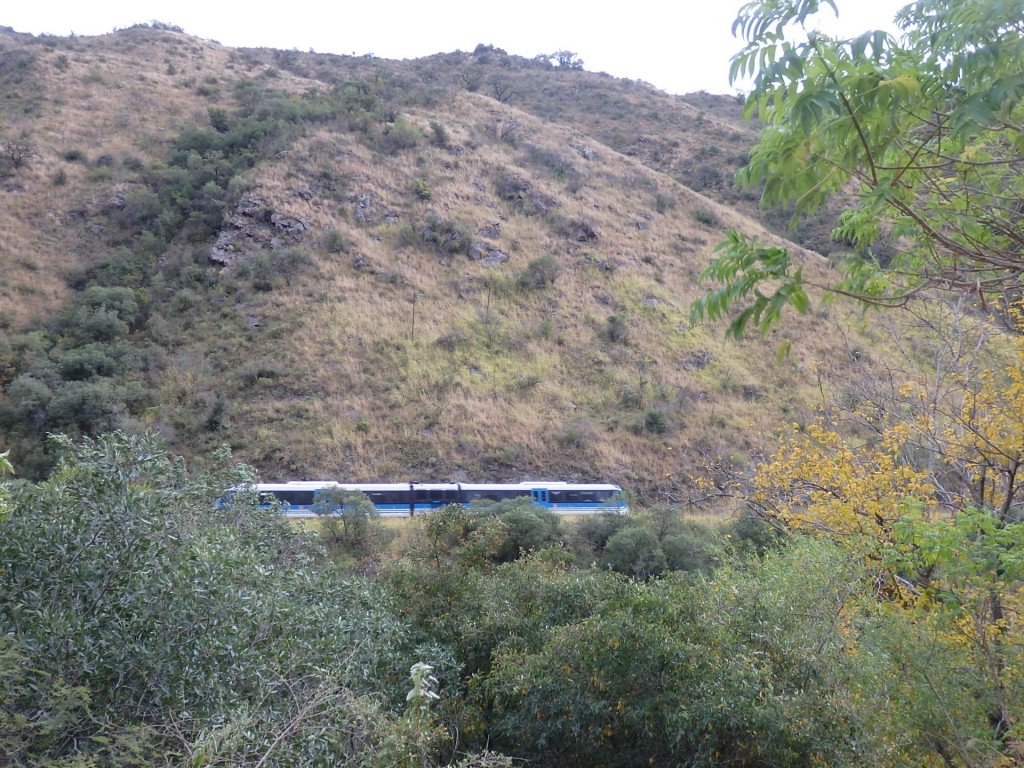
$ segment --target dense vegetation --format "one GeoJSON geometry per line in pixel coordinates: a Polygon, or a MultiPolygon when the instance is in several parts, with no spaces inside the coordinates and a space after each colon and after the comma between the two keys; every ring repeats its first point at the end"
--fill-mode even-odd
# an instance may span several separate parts
{"type": "Polygon", "coordinates": [[[1021,580],[1019,523],[997,529],[969,510],[950,525],[907,514],[889,529],[836,540],[794,532],[781,539],[756,525],[704,529],[667,512],[643,518],[595,518],[571,526],[518,502],[484,510],[448,509],[406,528],[402,547],[383,549],[373,521],[347,539],[302,533],[240,493],[228,504],[214,504],[224,487],[252,477],[217,454],[199,474],[167,455],[153,439],[112,433],[96,441],[59,441],[60,465],[44,483],[7,483],[0,518],[0,670],[6,694],[0,706],[0,754],[5,764],[21,766],[198,765],[505,765],[495,752],[545,765],[993,765],[1013,756],[1024,680],[1016,609],[1021,580]],[[666,567],[665,552],[687,542],[691,556],[666,567]],[[995,598],[1004,611],[998,624],[986,623],[995,598]],[[629,557],[615,543],[638,538],[629,557]]]}

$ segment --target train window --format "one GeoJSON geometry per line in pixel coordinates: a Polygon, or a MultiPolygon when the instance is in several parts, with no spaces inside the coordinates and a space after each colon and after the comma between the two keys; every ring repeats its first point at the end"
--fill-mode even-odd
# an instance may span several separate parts
{"type": "Polygon", "coordinates": [[[503,489],[490,492],[487,494],[496,501],[515,499],[525,495],[525,496],[529,497],[529,491],[525,492],[520,489],[503,489]]]}
{"type": "Polygon", "coordinates": [[[262,493],[260,498],[261,504],[269,504],[271,495],[283,504],[288,504],[294,506],[307,506],[313,504],[314,490],[279,490],[269,493],[262,493]]]}

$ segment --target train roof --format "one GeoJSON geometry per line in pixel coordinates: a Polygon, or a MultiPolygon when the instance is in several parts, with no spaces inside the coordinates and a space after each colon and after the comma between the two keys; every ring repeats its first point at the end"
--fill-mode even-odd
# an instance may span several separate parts
{"type": "Polygon", "coordinates": [[[271,492],[278,490],[302,490],[338,487],[345,490],[386,491],[408,490],[410,487],[425,490],[452,490],[460,488],[470,490],[521,489],[525,491],[536,489],[601,490],[621,492],[621,486],[604,483],[571,483],[564,481],[532,481],[516,483],[346,483],[330,480],[315,481],[303,480],[280,483],[258,483],[255,487],[262,491],[271,492]]]}

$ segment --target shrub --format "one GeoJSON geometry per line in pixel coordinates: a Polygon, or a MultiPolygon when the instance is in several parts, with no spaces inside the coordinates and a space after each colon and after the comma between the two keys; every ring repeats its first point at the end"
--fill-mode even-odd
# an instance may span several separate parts
{"type": "Polygon", "coordinates": [[[663,214],[667,213],[670,209],[674,208],[676,204],[676,198],[672,195],[658,192],[655,197],[655,207],[657,212],[663,214]]]}
{"type": "Polygon", "coordinates": [[[135,186],[125,193],[123,205],[114,216],[115,220],[123,227],[147,227],[155,221],[162,211],[162,205],[159,195],[148,188],[143,186],[135,186]]]}
{"type": "Polygon", "coordinates": [[[448,147],[449,143],[449,137],[445,126],[436,120],[431,120],[430,125],[432,135],[431,140],[433,145],[439,148],[444,149],[448,147]]]}
{"type": "Polygon", "coordinates": [[[420,200],[427,201],[431,200],[432,196],[432,192],[429,183],[425,180],[421,178],[417,178],[412,181],[410,186],[412,191],[420,200]]]}
{"type": "Polygon", "coordinates": [[[784,541],[784,536],[782,531],[760,518],[752,515],[745,515],[735,522],[728,533],[735,548],[742,552],[754,552],[758,554],[762,554],[769,550],[780,547],[784,541]]]}
{"type": "Polygon", "coordinates": [[[414,226],[410,223],[406,222],[398,226],[395,231],[395,239],[398,247],[403,248],[415,247],[421,244],[421,239],[414,226]]]}
{"type": "Polygon", "coordinates": [[[331,488],[317,492],[312,509],[318,516],[323,537],[331,549],[356,557],[364,557],[376,552],[386,539],[386,529],[381,525],[377,509],[366,494],[358,491],[349,491],[339,488],[331,488]]]}
{"type": "Polygon", "coordinates": [[[267,292],[275,290],[283,285],[290,286],[293,278],[312,262],[308,254],[300,248],[288,248],[259,255],[250,266],[250,272],[253,286],[257,291],[267,292]]]}
{"type": "Polygon", "coordinates": [[[380,701],[399,699],[412,651],[405,625],[392,613],[390,601],[374,583],[355,578],[339,579],[311,538],[293,530],[278,512],[257,508],[255,495],[241,492],[217,506],[213,501],[228,488],[252,482],[250,471],[227,468],[224,453],[207,460],[212,472],[193,472],[164,453],[156,438],[115,433],[75,446],[61,437],[62,467],[46,484],[17,486],[0,521],[0,615],[5,616],[5,631],[0,638],[0,685],[4,690],[0,750],[9,765],[151,766],[183,761],[197,765],[255,765],[272,753],[274,766],[399,764],[394,750],[421,751],[380,701]]]}
{"type": "Polygon", "coordinates": [[[209,107],[207,111],[211,126],[219,133],[226,133],[230,128],[230,121],[226,109],[215,107],[209,107]]]}
{"type": "Polygon", "coordinates": [[[708,572],[716,565],[721,547],[721,538],[719,534],[695,523],[686,523],[680,533],[667,536],[660,543],[665,554],[668,568],[672,570],[694,572],[708,572]]]}
{"type": "Polygon", "coordinates": [[[55,391],[47,409],[49,420],[57,430],[86,434],[98,434],[118,428],[127,411],[124,401],[124,392],[109,379],[99,379],[92,381],[70,381],[63,384],[55,391]]]}
{"type": "Polygon", "coordinates": [[[495,518],[505,526],[505,534],[491,558],[498,562],[510,562],[516,560],[523,554],[539,550],[546,546],[559,543],[561,534],[561,521],[559,517],[545,508],[534,505],[528,497],[491,503],[484,508],[473,508],[480,520],[495,518]]]}
{"type": "Polygon", "coordinates": [[[603,331],[603,335],[605,339],[613,343],[621,343],[625,342],[628,336],[628,327],[624,318],[620,315],[615,314],[608,317],[603,331]]]}
{"type": "Polygon", "coordinates": [[[579,539],[588,548],[588,553],[600,553],[605,547],[609,539],[629,524],[628,516],[612,513],[586,516],[575,529],[579,539]]]}
{"type": "Polygon", "coordinates": [[[324,234],[323,244],[324,248],[330,253],[339,253],[347,251],[352,247],[349,239],[346,234],[336,229],[330,229],[324,234]]]}
{"type": "Polygon", "coordinates": [[[423,136],[420,130],[412,123],[401,115],[392,124],[388,126],[378,140],[378,145],[381,150],[389,154],[395,154],[416,147],[423,136]]]}
{"type": "Polygon", "coordinates": [[[564,180],[580,175],[570,160],[557,151],[538,145],[529,145],[527,149],[527,160],[532,164],[548,169],[554,178],[564,180]]]}
{"type": "Polygon", "coordinates": [[[667,418],[663,411],[656,409],[651,409],[646,412],[644,418],[643,426],[646,431],[656,434],[664,434],[667,430],[667,418]]]}
{"type": "Polygon", "coordinates": [[[715,213],[706,209],[699,209],[694,212],[694,217],[697,222],[706,226],[712,227],[716,227],[720,226],[720,221],[715,213]]]}
{"type": "Polygon", "coordinates": [[[517,285],[523,290],[540,290],[554,284],[561,271],[561,265],[558,259],[552,255],[545,255],[531,260],[525,269],[517,278],[517,285]]]}
{"type": "Polygon", "coordinates": [[[125,351],[130,351],[130,346],[125,345],[126,349],[118,345],[102,344],[90,344],[66,351],[56,360],[58,370],[62,378],[69,381],[82,381],[100,377],[110,377],[124,372],[126,359],[125,351]]]}
{"type": "Polygon", "coordinates": [[[594,428],[587,421],[577,421],[564,426],[555,433],[555,441],[561,448],[578,450],[586,447],[595,440],[594,428]]]}
{"type": "Polygon", "coordinates": [[[659,575],[667,569],[667,562],[665,554],[654,533],[648,529],[634,526],[626,528],[616,533],[609,538],[604,550],[603,562],[604,566],[619,573],[643,580],[659,575]]]}
{"type": "Polygon", "coordinates": [[[426,221],[418,231],[420,242],[433,246],[435,250],[442,254],[466,253],[471,243],[471,238],[459,223],[451,220],[442,219],[434,214],[429,214],[426,221]]]}

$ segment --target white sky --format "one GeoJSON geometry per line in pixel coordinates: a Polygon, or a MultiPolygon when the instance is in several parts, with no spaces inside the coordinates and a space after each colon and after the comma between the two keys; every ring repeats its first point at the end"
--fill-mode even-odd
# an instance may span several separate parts
{"type": "MultiPolygon", "coordinates": [[[[584,61],[585,69],[648,82],[668,92],[678,94],[701,90],[717,93],[734,93],[728,82],[729,59],[741,46],[729,31],[742,0],[635,0],[619,3],[572,0],[522,0],[506,3],[454,0],[353,0],[331,3],[326,0],[292,0],[282,3],[239,3],[216,0],[24,0],[9,3],[0,14],[0,24],[27,33],[94,35],[154,19],[183,27],[186,33],[234,47],[263,47],[344,54],[371,54],[388,59],[416,58],[440,52],[472,51],[478,43],[492,44],[513,54],[529,57],[562,49],[573,51],[584,61]]],[[[910,0],[839,0],[840,20],[836,30],[848,35],[875,28],[889,28],[895,11],[910,0]]],[[[833,17],[827,8],[822,16],[833,17]]]]}

